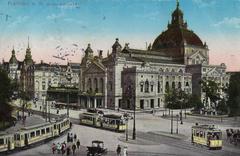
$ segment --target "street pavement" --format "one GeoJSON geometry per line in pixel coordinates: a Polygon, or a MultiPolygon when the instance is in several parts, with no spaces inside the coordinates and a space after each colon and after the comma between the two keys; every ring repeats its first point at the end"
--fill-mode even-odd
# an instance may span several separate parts
{"type": "MultiPolygon", "coordinates": [[[[78,151],[77,155],[86,155],[86,146],[90,146],[92,140],[103,140],[108,151],[107,155],[116,155],[116,151],[117,145],[121,145],[121,147],[128,146],[129,155],[138,156],[176,156],[174,155],[183,156],[216,156],[214,155],[223,156],[236,156],[240,155],[240,147],[238,146],[236,147],[232,145],[224,143],[223,150],[210,150],[205,147],[197,145],[192,145],[190,140],[191,132],[191,128],[196,122],[196,121],[200,124],[211,124],[215,123],[214,119],[202,120],[198,118],[187,116],[187,119],[183,119],[183,125],[178,125],[179,134],[170,134],[170,122],[169,118],[162,118],[161,114],[157,114],[153,115],[148,113],[140,113],[136,114],[136,121],[137,137],[136,141],[132,140],[131,139],[133,120],[130,120],[128,124],[128,135],[129,140],[126,142],[126,133],[117,133],[109,131],[81,125],[78,125],[78,121],[79,113],[86,110],[76,111],[70,110],[70,115],[71,119],[74,119],[74,125],[70,132],[71,133],[77,134],[77,135],[81,142],[82,147],[80,151],[78,151]]],[[[11,154],[13,156],[20,156],[51,155],[51,146],[53,142],[56,143],[66,141],[66,135],[55,139],[42,145],[23,151],[11,154]]],[[[237,125],[235,124],[239,122],[231,119],[230,125],[227,118],[221,122],[216,124],[224,133],[227,128],[232,128],[232,127],[240,129],[237,125]]],[[[176,121],[174,121],[173,133],[176,133],[176,129],[177,125],[176,121]]],[[[60,110],[60,114],[66,114],[66,109],[64,110],[60,110]]],[[[56,114],[56,110],[52,109],[50,112],[56,114]]],[[[106,111],[115,112],[110,110],[106,111]]],[[[37,106],[35,109],[39,109],[37,106]]]]}

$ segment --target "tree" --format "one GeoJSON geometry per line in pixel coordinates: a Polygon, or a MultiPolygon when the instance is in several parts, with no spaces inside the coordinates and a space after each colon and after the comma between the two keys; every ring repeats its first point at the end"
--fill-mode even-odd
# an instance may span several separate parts
{"type": "Polygon", "coordinates": [[[240,115],[240,73],[235,73],[231,75],[230,80],[229,87],[227,91],[228,95],[227,105],[229,109],[229,115],[231,116],[235,116],[240,115]]]}
{"type": "Polygon", "coordinates": [[[217,107],[217,102],[221,99],[220,96],[219,90],[221,89],[219,85],[215,81],[211,80],[203,80],[200,82],[202,90],[205,94],[205,103],[208,103],[208,99],[210,99],[210,101],[213,105],[211,106],[216,109],[217,107]]]}
{"type": "Polygon", "coordinates": [[[178,89],[172,88],[174,89],[168,89],[166,90],[165,99],[166,107],[172,109],[179,109],[183,108],[183,109],[187,108],[191,108],[192,106],[191,104],[190,106],[188,102],[191,95],[186,93],[185,91],[178,89]]]}
{"type": "Polygon", "coordinates": [[[192,94],[189,99],[188,104],[189,108],[193,107],[194,109],[194,111],[199,112],[204,106],[201,100],[200,96],[198,96],[194,94],[192,94]]]}
{"type": "Polygon", "coordinates": [[[9,121],[11,118],[11,114],[13,109],[9,103],[10,101],[11,95],[12,97],[11,83],[10,79],[8,77],[7,73],[1,69],[0,70],[0,121],[2,121],[5,125],[5,121],[9,121]]]}

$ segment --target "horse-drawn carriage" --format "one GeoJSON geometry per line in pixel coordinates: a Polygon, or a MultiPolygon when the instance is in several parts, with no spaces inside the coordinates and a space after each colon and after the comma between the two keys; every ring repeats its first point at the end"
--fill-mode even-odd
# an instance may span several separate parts
{"type": "Polygon", "coordinates": [[[92,146],[88,146],[87,149],[87,153],[88,151],[87,155],[90,156],[99,156],[103,155],[107,153],[107,148],[104,148],[104,144],[103,141],[95,140],[93,141],[92,142],[92,146]]]}

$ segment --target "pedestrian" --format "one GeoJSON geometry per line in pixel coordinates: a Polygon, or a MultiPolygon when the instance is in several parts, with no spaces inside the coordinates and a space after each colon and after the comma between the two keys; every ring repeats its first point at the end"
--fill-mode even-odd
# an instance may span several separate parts
{"type": "Polygon", "coordinates": [[[121,156],[121,148],[119,144],[116,151],[117,152],[117,156],[121,156]]]}
{"type": "Polygon", "coordinates": [[[69,145],[66,150],[68,156],[69,155],[70,155],[71,150],[69,145]]]}
{"type": "Polygon", "coordinates": [[[65,144],[63,142],[61,147],[62,155],[66,154],[65,153],[65,144]]]}
{"type": "Polygon", "coordinates": [[[74,142],[76,142],[77,136],[75,132],[74,137],[74,142]]]}
{"type": "Polygon", "coordinates": [[[78,138],[77,143],[77,147],[79,150],[80,146],[80,140],[78,138]]]}
{"type": "Polygon", "coordinates": [[[67,138],[67,142],[70,142],[70,133],[68,133],[67,138]]]}
{"type": "Polygon", "coordinates": [[[56,146],[54,142],[52,145],[52,153],[55,154],[56,148],[56,146]]]}
{"type": "Polygon", "coordinates": [[[71,132],[70,137],[70,142],[73,142],[73,134],[71,132]]]}
{"type": "Polygon", "coordinates": [[[75,155],[76,146],[74,142],[72,146],[73,155],[75,155]]]}
{"type": "Polygon", "coordinates": [[[57,143],[57,148],[58,154],[60,154],[61,148],[61,147],[60,143],[57,143]]]}
{"type": "Polygon", "coordinates": [[[125,146],[123,150],[123,156],[128,156],[127,146],[125,146]]]}

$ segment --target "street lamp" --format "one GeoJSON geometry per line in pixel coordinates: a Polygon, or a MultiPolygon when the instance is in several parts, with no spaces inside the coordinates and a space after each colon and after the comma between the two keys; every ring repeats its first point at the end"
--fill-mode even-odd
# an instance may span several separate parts
{"type": "Polygon", "coordinates": [[[177,119],[176,132],[177,135],[178,133],[178,121],[179,115],[176,115],[177,119]]]}
{"type": "Polygon", "coordinates": [[[73,79],[72,73],[70,68],[68,68],[66,72],[66,79],[68,80],[69,84],[69,86],[67,88],[67,115],[69,118],[69,94],[70,94],[68,89],[71,83],[72,77],[73,79]]]}

